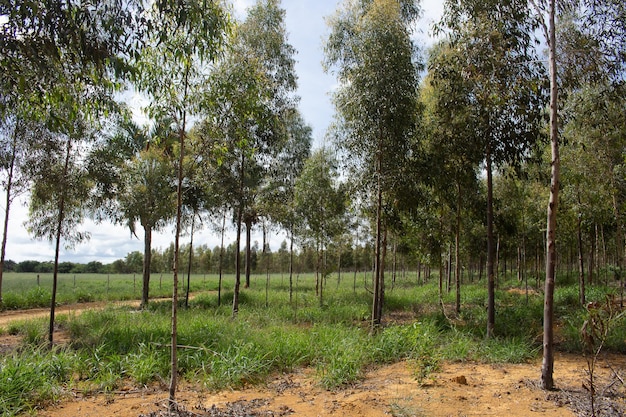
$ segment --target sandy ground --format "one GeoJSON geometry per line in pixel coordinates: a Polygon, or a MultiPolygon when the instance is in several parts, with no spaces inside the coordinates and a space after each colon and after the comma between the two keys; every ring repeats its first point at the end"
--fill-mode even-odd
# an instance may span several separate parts
{"type": "MultiPolygon", "coordinates": [[[[541,362],[517,365],[490,365],[471,363],[445,363],[441,371],[431,375],[426,384],[417,384],[410,362],[403,362],[371,370],[361,383],[336,391],[328,391],[317,386],[312,370],[303,370],[290,374],[279,375],[262,387],[252,387],[238,391],[207,392],[187,384],[180,389],[177,395],[178,404],[193,415],[210,416],[285,416],[289,415],[309,417],[324,416],[350,417],[355,416],[375,417],[390,416],[406,417],[413,416],[451,417],[474,416],[498,416],[515,417],[540,416],[569,417],[579,415],[571,409],[588,404],[588,394],[582,387],[586,377],[586,362],[577,356],[559,355],[555,361],[555,379],[559,389],[552,392],[542,391],[538,386],[541,362]]],[[[155,415],[166,407],[168,395],[166,387],[138,390],[128,387],[119,392],[67,399],[38,413],[39,417],[99,417],[106,416],[133,417],[155,415]]],[[[626,357],[613,356],[603,359],[597,370],[604,376],[603,384],[616,372],[623,378],[626,373],[626,357]]],[[[617,404],[625,407],[623,381],[620,386],[612,385],[622,393],[617,404]]],[[[624,415],[612,410],[608,415],[624,415]]]]}
{"type": "MultiPolygon", "coordinates": [[[[186,416],[235,417],[262,416],[296,416],[311,417],[324,416],[351,417],[355,416],[374,417],[390,416],[401,417],[427,417],[501,416],[508,417],[547,416],[562,417],[589,415],[589,400],[587,362],[581,356],[556,354],[554,379],[558,389],[550,392],[543,391],[538,386],[541,364],[539,360],[526,364],[488,365],[468,362],[443,364],[440,372],[432,374],[424,381],[417,382],[412,362],[402,362],[370,370],[360,383],[334,391],[323,390],[317,383],[313,369],[305,369],[289,374],[277,375],[265,385],[230,391],[209,392],[187,380],[178,388],[177,399],[181,410],[186,410],[186,416]]],[[[85,396],[78,392],[67,392],[59,402],[36,412],[38,417],[103,417],[108,416],[131,417],[164,415],[168,396],[167,386],[139,388],[128,385],[119,391],[85,396]]],[[[626,376],[626,355],[611,355],[602,357],[597,367],[598,416],[625,416],[626,376]]],[[[12,321],[48,315],[48,310],[41,310],[0,313],[0,327],[6,327],[12,321]]],[[[102,303],[91,303],[78,306],[61,307],[57,312],[65,314],[103,307],[102,303]]],[[[5,348],[18,343],[16,336],[0,336],[0,346],[5,348]]]]}

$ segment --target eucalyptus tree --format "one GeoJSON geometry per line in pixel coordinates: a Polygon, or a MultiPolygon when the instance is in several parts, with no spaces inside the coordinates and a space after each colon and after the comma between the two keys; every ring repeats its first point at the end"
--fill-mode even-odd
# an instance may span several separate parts
{"type": "Polygon", "coordinates": [[[15,115],[0,119],[0,168],[3,173],[2,184],[5,194],[3,233],[0,249],[0,307],[3,301],[2,290],[3,273],[5,264],[6,245],[8,237],[8,228],[11,206],[15,198],[28,190],[29,182],[26,173],[26,151],[28,143],[32,143],[39,136],[45,134],[45,128],[41,123],[29,122],[15,115]]]}
{"type": "Polygon", "coordinates": [[[534,47],[534,23],[527,2],[514,0],[506,1],[449,0],[445,2],[443,17],[438,27],[448,32],[447,40],[451,54],[449,60],[436,69],[435,78],[444,79],[451,72],[456,74],[455,78],[464,84],[461,96],[468,107],[469,127],[467,134],[468,149],[481,149],[485,160],[487,183],[487,260],[488,292],[487,337],[493,336],[495,324],[495,259],[493,199],[493,167],[505,164],[519,164],[539,137],[543,119],[544,96],[543,92],[544,72],[534,47]]]}
{"type": "Polygon", "coordinates": [[[204,98],[208,109],[201,131],[207,143],[207,160],[214,160],[216,168],[214,172],[218,192],[233,210],[233,218],[236,228],[235,290],[233,300],[233,316],[238,313],[241,273],[240,251],[242,224],[247,224],[247,253],[250,253],[249,233],[259,214],[259,194],[264,184],[273,159],[280,151],[286,138],[285,117],[294,106],[296,82],[294,71],[293,47],[288,44],[284,20],[284,11],[277,0],[261,0],[249,10],[246,20],[235,28],[231,41],[231,48],[212,73],[210,89],[204,98]]]}
{"type": "Polygon", "coordinates": [[[84,218],[89,188],[87,172],[81,162],[81,147],[90,133],[88,127],[76,120],[73,128],[69,133],[43,132],[34,146],[29,149],[30,167],[29,177],[33,182],[29,204],[29,218],[27,222],[27,229],[36,239],[46,239],[55,244],[52,291],[48,339],[51,347],[53,343],[56,299],[61,241],[69,248],[89,237],[88,233],[83,232],[78,229],[84,218]]]}
{"type": "MultiPolygon", "coordinates": [[[[548,209],[546,239],[546,251],[547,255],[544,299],[544,312],[543,355],[541,375],[541,386],[545,389],[553,389],[554,349],[553,343],[554,333],[554,293],[556,269],[556,232],[560,182],[559,113],[559,96],[562,92],[563,84],[576,86],[580,81],[579,77],[586,81],[593,81],[595,75],[619,84],[623,81],[623,73],[626,62],[626,11],[623,2],[612,0],[584,0],[559,3],[559,9],[555,0],[531,0],[548,47],[548,54],[550,89],[551,182],[548,209]],[[557,45],[557,16],[560,11],[567,17],[566,24],[575,23],[574,37],[560,37],[557,45]],[[575,52],[561,55],[568,59],[561,62],[566,64],[563,76],[559,79],[559,52],[575,52]],[[563,39],[565,48],[560,45],[563,39]]],[[[618,237],[618,246],[623,247],[623,237],[618,237]]],[[[618,225],[618,234],[622,233],[618,225]]]]}
{"type": "Polygon", "coordinates": [[[294,193],[296,181],[304,167],[305,161],[310,157],[312,138],[312,128],[307,125],[299,112],[295,109],[287,113],[285,120],[287,136],[286,141],[272,161],[269,171],[269,180],[262,196],[262,204],[266,207],[265,211],[271,219],[282,226],[287,232],[289,239],[289,284],[290,302],[292,301],[293,289],[294,255],[294,243],[295,227],[297,222],[294,193]]]}
{"type": "Polygon", "coordinates": [[[162,119],[151,128],[141,127],[127,117],[119,116],[108,133],[101,135],[92,148],[87,158],[87,165],[90,177],[94,183],[90,195],[90,211],[97,221],[107,220],[127,226],[132,236],[137,236],[137,222],[143,229],[144,248],[143,255],[141,308],[145,308],[149,301],[150,275],[152,268],[152,233],[161,230],[171,221],[174,213],[174,168],[171,160],[173,155],[176,138],[169,119],[162,119]]]}
{"type": "MultiPolygon", "coordinates": [[[[0,32],[0,121],[15,116],[18,120],[42,122],[51,132],[67,138],[75,138],[78,125],[82,125],[81,130],[89,130],[85,124],[94,122],[99,119],[103,112],[115,109],[113,94],[119,87],[118,79],[129,71],[128,58],[140,48],[145,20],[140,16],[143,8],[140,2],[101,1],[96,4],[74,1],[63,2],[8,0],[0,4],[1,19],[0,32]]],[[[67,149],[76,150],[69,139],[67,149]]],[[[59,225],[59,237],[63,234],[59,225]]],[[[68,155],[68,161],[75,156],[68,155]]],[[[35,148],[28,153],[36,153],[35,148]]]]}
{"type": "Polygon", "coordinates": [[[337,164],[330,150],[326,148],[321,148],[314,151],[306,161],[300,175],[296,180],[294,188],[295,212],[298,223],[299,236],[305,243],[314,246],[317,255],[315,264],[316,278],[316,287],[321,305],[323,305],[323,287],[326,274],[326,269],[323,261],[324,253],[329,245],[341,232],[345,223],[346,201],[345,191],[339,182],[337,164]]]}
{"type": "Polygon", "coordinates": [[[287,135],[285,124],[289,123],[285,120],[292,115],[296,100],[293,94],[297,86],[294,65],[295,49],[288,43],[286,27],[284,21],[286,12],[281,7],[281,0],[260,0],[248,11],[248,15],[242,26],[240,34],[240,53],[257,60],[264,76],[271,86],[271,96],[269,105],[276,117],[271,134],[275,145],[267,150],[271,162],[264,161],[262,156],[256,157],[256,164],[263,168],[257,172],[258,177],[255,181],[253,176],[249,177],[256,183],[256,187],[250,187],[247,208],[244,212],[244,222],[246,226],[246,286],[250,286],[251,246],[251,229],[261,216],[269,217],[263,211],[262,195],[272,166],[277,162],[272,161],[279,154],[287,135]]]}
{"type": "Polygon", "coordinates": [[[471,123],[470,84],[466,83],[461,72],[449,64],[456,60],[455,52],[445,40],[431,48],[428,66],[429,72],[424,83],[421,96],[424,107],[423,123],[427,138],[423,146],[426,157],[426,165],[431,167],[430,171],[437,174],[429,176],[429,184],[435,199],[448,207],[456,215],[453,229],[455,248],[455,265],[456,311],[460,314],[460,250],[463,207],[471,206],[469,202],[476,193],[479,187],[477,171],[481,161],[483,152],[478,146],[471,146],[471,123]]]}
{"type": "Polygon", "coordinates": [[[416,126],[419,64],[416,55],[416,47],[412,40],[412,26],[419,15],[420,9],[416,2],[389,0],[355,1],[343,1],[337,13],[328,20],[330,34],[325,44],[325,65],[327,69],[336,73],[340,86],[334,96],[339,134],[338,146],[349,158],[351,175],[364,189],[373,203],[375,215],[375,265],[372,328],[377,328],[381,323],[384,294],[384,271],[383,246],[388,224],[383,212],[397,197],[397,184],[403,181],[415,181],[403,175],[410,152],[410,146],[416,126]]]}
{"type": "Polygon", "coordinates": [[[151,100],[147,112],[154,117],[168,117],[172,119],[178,138],[178,162],[176,168],[177,174],[173,277],[172,313],[171,378],[169,394],[169,406],[170,412],[175,406],[175,395],[177,384],[177,320],[179,257],[180,238],[182,227],[184,178],[185,142],[190,118],[201,113],[202,93],[207,88],[207,65],[215,61],[222,52],[230,24],[230,20],[224,5],[218,2],[208,2],[200,0],[186,0],[176,14],[163,13],[156,7],[156,25],[158,29],[154,38],[149,38],[138,65],[139,69],[138,85],[141,90],[148,94],[151,100]]]}

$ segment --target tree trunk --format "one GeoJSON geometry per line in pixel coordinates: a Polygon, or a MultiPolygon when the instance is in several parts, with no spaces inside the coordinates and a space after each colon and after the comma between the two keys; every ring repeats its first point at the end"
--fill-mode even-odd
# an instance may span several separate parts
{"type": "Polygon", "coordinates": [[[251,276],[251,236],[252,220],[250,216],[246,216],[245,222],[246,228],[246,241],[245,264],[245,283],[244,288],[249,288],[251,284],[250,278],[251,276]]]}
{"type": "Polygon", "coordinates": [[[190,277],[192,268],[193,254],[193,239],[194,235],[195,217],[195,210],[192,217],[190,236],[189,253],[188,261],[187,280],[187,284],[185,298],[185,307],[188,308],[189,306],[190,282],[190,277]]]}
{"type": "Polygon", "coordinates": [[[241,237],[242,215],[242,207],[238,208],[236,227],[235,262],[235,282],[233,298],[232,313],[233,318],[237,316],[239,308],[239,298],[241,278],[241,270],[240,266],[241,256],[240,251],[241,237]]]}
{"type": "Polygon", "coordinates": [[[289,274],[289,301],[291,305],[293,296],[293,284],[294,262],[294,250],[293,246],[294,238],[294,227],[293,222],[290,227],[290,251],[289,274]]]}
{"type": "Polygon", "coordinates": [[[267,242],[267,232],[265,222],[263,222],[263,246],[262,253],[266,268],[266,275],[265,298],[265,307],[267,308],[269,305],[269,291],[270,281],[269,264],[269,260],[268,255],[266,250],[267,242]]]}
{"type": "Polygon", "coordinates": [[[450,294],[451,290],[452,264],[452,260],[451,243],[449,243],[448,248],[448,257],[446,263],[446,293],[450,294]]]}
{"type": "Polygon", "coordinates": [[[546,249],[546,273],[544,303],[543,355],[542,361],[541,380],[542,388],[548,390],[554,388],[553,372],[554,368],[554,295],[556,260],[556,235],[558,200],[560,175],[560,162],[558,136],[558,95],[556,49],[555,18],[556,0],[549,0],[549,23],[546,32],[549,50],[550,96],[550,129],[551,151],[551,180],[550,195],[547,214],[546,249]]]}
{"type": "Polygon", "coordinates": [[[495,320],[495,281],[494,264],[495,256],[493,226],[493,188],[492,169],[491,152],[490,147],[488,144],[486,155],[487,187],[487,276],[488,280],[487,321],[487,331],[486,335],[488,339],[494,336],[495,320]]]}
{"type": "Polygon", "coordinates": [[[391,285],[392,290],[394,289],[396,280],[397,268],[397,242],[394,238],[392,265],[392,287],[391,285]]]}
{"type": "Polygon", "coordinates": [[[459,183],[457,183],[457,208],[456,213],[455,248],[455,278],[456,296],[455,305],[457,314],[460,314],[461,310],[461,288],[460,265],[460,240],[461,218],[461,187],[459,183]]]}
{"type": "Polygon", "coordinates": [[[58,269],[60,249],[60,243],[62,235],[62,229],[65,213],[65,196],[67,179],[71,150],[71,138],[68,136],[64,167],[62,180],[64,183],[61,188],[61,194],[59,200],[57,226],[55,248],[55,256],[53,270],[53,282],[50,309],[49,332],[48,336],[49,346],[52,349],[54,338],[55,311],[56,305],[56,298],[58,279],[58,269]]]}
{"type": "Polygon", "coordinates": [[[243,219],[244,203],[243,199],[244,185],[244,176],[245,170],[244,166],[245,162],[245,156],[242,152],[241,158],[240,177],[240,182],[239,186],[240,190],[240,198],[239,205],[237,208],[236,233],[235,274],[235,282],[233,298],[232,313],[233,318],[237,316],[239,308],[239,297],[241,278],[241,256],[240,252],[241,238],[241,230],[243,219]]]}
{"type": "MultiPolygon", "coordinates": [[[[178,165],[176,217],[174,253],[173,278],[172,306],[171,323],[171,376],[169,390],[168,410],[170,413],[176,410],[176,393],[178,378],[177,349],[177,331],[178,309],[178,277],[180,265],[180,239],[182,224],[182,204],[184,169],[184,162],[186,119],[186,111],[182,110],[182,123],[179,134],[179,138],[180,152],[178,165]]],[[[189,66],[187,66],[184,81],[184,102],[186,102],[188,85],[189,66]]],[[[192,247],[190,245],[190,266],[191,262],[192,247]]],[[[193,241],[193,224],[192,226],[192,243],[193,241]]]]}
{"type": "Polygon", "coordinates": [[[380,279],[379,292],[378,315],[381,319],[382,324],[382,318],[384,305],[385,285],[385,268],[387,256],[387,231],[385,228],[383,232],[382,252],[381,256],[380,279]]]}
{"type": "Polygon", "coordinates": [[[17,148],[17,140],[19,125],[19,121],[17,121],[14,129],[8,175],[7,175],[5,207],[5,211],[2,240],[0,252],[0,307],[3,303],[3,293],[2,288],[4,267],[6,250],[6,246],[8,235],[8,229],[10,206],[12,202],[12,191],[14,170],[17,148]]]}
{"type": "MultiPolygon", "coordinates": [[[[579,211],[577,218],[577,232],[578,254],[579,283],[579,302],[581,306],[585,306],[585,276],[584,259],[584,255],[582,235],[582,215],[579,211]]],[[[578,196],[578,201],[580,205],[580,196],[578,196]]]]}
{"type": "Polygon", "coordinates": [[[380,299],[382,280],[382,267],[381,263],[382,257],[382,185],[381,181],[382,173],[382,154],[380,139],[379,142],[379,147],[377,155],[377,165],[376,169],[377,179],[376,214],[375,248],[374,282],[374,288],[372,313],[372,332],[376,331],[381,326],[382,317],[379,315],[381,311],[380,306],[382,302],[380,299]]]}
{"type": "Polygon", "coordinates": [[[226,220],[226,209],[224,213],[222,225],[221,230],[221,240],[219,257],[218,274],[219,278],[218,279],[218,306],[221,306],[221,292],[222,288],[223,270],[224,243],[225,228],[226,220]]]}
{"type": "Polygon", "coordinates": [[[140,307],[143,309],[147,307],[149,300],[149,286],[150,280],[151,254],[152,228],[147,225],[143,225],[144,229],[144,257],[142,279],[142,297],[140,307]]]}
{"type": "Polygon", "coordinates": [[[588,266],[588,285],[592,285],[594,280],[595,270],[598,263],[596,258],[597,256],[598,232],[597,223],[594,226],[594,235],[591,241],[588,266]]]}

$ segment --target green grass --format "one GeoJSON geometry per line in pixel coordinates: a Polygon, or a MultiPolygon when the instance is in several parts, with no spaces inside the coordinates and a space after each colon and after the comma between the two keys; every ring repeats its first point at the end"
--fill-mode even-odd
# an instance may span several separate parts
{"type": "MultiPolygon", "coordinates": [[[[193,276],[191,290],[197,293],[187,309],[181,307],[178,320],[179,372],[183,378],[212,390],[240,387],[264,381],[270,375],[303,367],[315,369],[319,385],[332,389],[357,383],[371,367],[406,360],[412,365],[417,382],[423,382],[446,361],[479,361],[493,363],[520,363],[536,357],[539,353],[543,298],[538,294],[525,295],[507,291],[507,283],[500,283],[496,303],[496,337],[486,341],[486,289],[483,282],[464,286],[462,312],[459,317],[451,317],[454,294],[443,294],[448,314],[443,314],[439,305],[436,277],[425,285],[412,281],[400,281],[386,294],[385,317],[393,317],[396,323],[387,325],[374,334],[369,333],[371,296],[362,286],[363,276],[358,277],[359,286],[355,293],[351,280],[344,280],[338,287],[332,277],[327,281],[323,306],[316,295],[313,275],[301,275],[291,304],[285,282],[273,277],[267,299],[264,276],[253,277],[251,288],[241,291],[239,316],[233,320],[231,311],[232,277],[225,277],[221,307],[217,302],[217,277],[193,276]]],[[[69,389],[83,391],[112,391],[129,382],[141,386],[169,380],[171,301],[154,301],[142,312],[128,307],[109,308],[70,316],[59,315],[58,326],[69,333],[70,343],[52,352],[45,349],[46,319],[13,323],[7,333],[23,335],[24,343],[19,349],[0,358],[1,414],[11,416],[56,399],[69,389]]],[[[86,276],[80,277],[64,276],[60,288],[61,299],[70,302],[79,294],[91,294],[90,300],[132,299],[140,284],[133,285],[132,276],[86,276]]],[[[565,341],[560,345],[575,350],[585,311],[572,301],[576,288],[557,288],[556,301],[565,341]]],[[[18,288],[34,299],[46,299],[42,287],[32,286],[32,277],[11,276],[5,299],[18,288]]],[[[622,351],[626,332],[622,323],[611,335],[606,348],[622,351]]],[[[160,288],[158,276],[151,283],[152,297],[166,296],[171,284],[164,279],[160,288]]],[[[589,292],[590,299],[604,297],[607,291],[593,287],[589,292]]]]}
{"type": "MultiPolygon", "coordinates": [[[[142,274],[58,274],[57,303],[62,304],[68,304],[101,301],[115,301],[140,299],[142,289],[142,274]]],[[[49,307],[51,295],[52,281],[52,274],[46,273],[17,273],[12,272],[3,274],[3,297],[2,310],[8,310],[49,307]]],[[[172,287],[172,274],[151,274],[150,298],[164,298],[171,297],[172,287]]],[[[197,274],[191,277],[191,292],[217,290],[217,277],[197,274]]],[[[224,288],[233,288],[230,282],[224,282],[224,288]]]]}

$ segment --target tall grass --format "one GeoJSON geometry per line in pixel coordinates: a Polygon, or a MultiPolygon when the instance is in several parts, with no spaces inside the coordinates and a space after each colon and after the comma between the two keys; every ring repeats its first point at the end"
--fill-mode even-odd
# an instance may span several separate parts
{"type": "MultiPolygon", "coordinates": [[[[434,280],[425,285],[409,281],[399,281],[386,294],[385,316],[390,319],[387,325],[374,334],[369,333],[371,295],[363,286],[363,276],[359,277],[360,286],[354,292],[351,280],[345,280],[339,285],[328,279],[323,306],[316,297],[314,276],[306,275],[299,278],[297,291],[291,304],[288,289],[280,279],[272,279],[268,299],[265,294],[264,279],[253,279],[252,287],[241,292],[239,316],[232,320],[230,306],[232,294],[229,276],[222,294],[222,306],[217,306],[216,277],[192,278],[192,289],[199,292],[191,301],[188,309],[179,311],[179,372],[187,380],[213,390],[236,388],[263,381],[271,374],[303,367],[313,367],[321,386],[332,389],[358,382],[369,367],[405,360],[412,364],[417,379],[422,381],[444,361],[524,362],[536,356],[540,345],[542,296],[534,294],[526,295],[507,291],[507,284],[501,282],[497,294],[496,339],[485,340],[486,316],[485,312],[486,290],[482,282],[463,287],[461,316],[452,315],[453,294],[443,294],[444,312],[439,304],[438,285],[434,280]]],[[[141,386],[164,382],[169,378],[171,301],[152,300],[148,309],[139,311],[126,307],[87,311],[80,315],[60,316],[59,325],[69,336],[69,343],[53,352],[40,348],[45,334],[44,320],[14,323],[8,332],[25,336],[22,348],[0,358],[0,380],[3,415],[13,415],[56,398],[69,388],[84,391],[110,391],[129,383],[141,386]]],[[[106,299],[115,287],[130,287],[129,277],[113,279],[105,277],[83,277],[91,282],[80,291],[94,292],[94,299],[106,299]]],[[[572,317],[572,329],[578,324],[581,308],[571,302],[571,289],[564,289],[555,297],[565,322],[572,317]]],[[[120,289],[120,296],[133,294],[120,289]]],[[[574,340],[575,336],[566,332],[565,337],[574,340]]],[[[151,284],[158,287],[158,279],[151,284]]]]}

